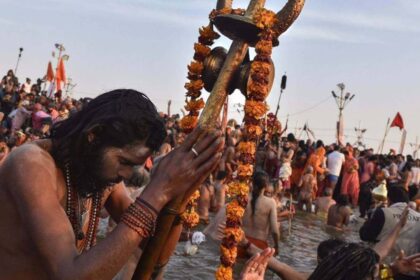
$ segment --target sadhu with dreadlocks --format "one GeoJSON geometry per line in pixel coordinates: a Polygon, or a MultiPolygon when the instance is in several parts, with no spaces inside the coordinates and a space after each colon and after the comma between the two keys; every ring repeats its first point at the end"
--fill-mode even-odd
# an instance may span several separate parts
{"type": "Polygon", "coordinates": [[[125,190],[121,180],[130,178],[136,165],[143,165],[147,158],[160,147],[166,135],[164,124],[151,101],[142,93],[132,90],[115,90],[99,96],[91,101],[79,112],[54,126],[50,139],[45,139],[21,146],[13,151],[0,168],[0,270],[2,279],[110,279],[120,270],[142,241],[153,234],[157,215],[168,201],[185,193],[190,193],[207,178],[220,159],[223,142],[220,132],[204,133],[199,128],[192,132],[182,145],[162,159],[143,193],[133,202],[125,190]],[[113,232],[95,246],[95,239],[100,209],[104,206],[118,224],[113,232]]]}

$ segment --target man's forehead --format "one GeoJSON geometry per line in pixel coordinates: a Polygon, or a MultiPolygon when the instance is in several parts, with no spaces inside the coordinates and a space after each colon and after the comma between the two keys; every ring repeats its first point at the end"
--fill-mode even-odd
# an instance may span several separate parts
{"type": "Polygon", "coordinates": [[[144,156],[148,156],[152,153],[151,149],[144,144],[142,143],[138,143],[140,144],[130,145],[128,146],[123,149],[123,153],[131,158],[136,158],[138,159],[146,157],[144,156]]]}

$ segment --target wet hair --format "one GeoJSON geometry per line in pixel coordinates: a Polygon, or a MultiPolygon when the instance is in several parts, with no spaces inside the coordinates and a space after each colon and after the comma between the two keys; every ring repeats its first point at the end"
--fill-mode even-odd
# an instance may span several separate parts
{"type": "Polygon", "coordinates": [[[330,188],[328,187],[324,189],[324,196],[332,196],[333,192],[334,191],[330,188]]]}
{"type": "Polygon", "coordinates": [[[375,268],[378,263],[379,263],[380,257],[374,250],[364,245],[356,243],[350,243],[338,247],[335,251],[327,255],[318,265],[315,270],[307,280],[361,280],[370,277],[374,280],[375,268]]]}
{"type": "Polygon", "coordinates": [[[165,127],[163,121],[159,116],[153,103],[142,93],[129,89],[120,89],[105,93],[95,98],[88,103],[79,111],[66,120],[56,123],[52,128],[50,137],[52,141],[52,155],[59,168],[64,169],[68,164],[75,184],[79,193],[87,196],[104,188],[95,184],[87,171],[92,171],[95,167],[89,159],[98,164],[101,160],[100,156],[106,148],[113,147],[122,148],[129,145],[143,143],[154,152],[158,150],[166,136],[165,127]],[[88,140],[88,133],[95,135],[93,141],[88,140]]]}
{"type": "Polygon", "coordinates": [[[255,212],[256,203],[259,196],[262,190],[269,185],[269,177],[267,173],[263,171],[258,171],[254,173],[253,180],[252,191],[251,204],[252,216],[254,216],[255,212]]]}
{"type": "Polygon", "coordinates": [[[341,194],[337,197],[337,198],[336,202],[339,207],[345,206],[349,205],[349,199],[347,195],[341,194]]]}
{"type": "Polygon", "coordinates": [[[335,251],[338,247],[343,245],[346,244],[345,241],[338,239],[329,239],[323,241],[318,245],[317,252],[317,257],[319,262],[329,255],[331,253],[335,251]]]}
{"type": "Polygon", "coordinates": [[[227,172],[225,171],[218,171],[216,175],[216,180],[222,180],[226,178],[227,174],[227,172]]]}
{"type": "Polygon", "coordinates": [[[392,204],[401,202],[408,203],[409,201],[409,196],[406,190],[401,186],[395,185],[397,186],[392,186],[388,188],[388,195],[387,193],[388,198],[392,204]]]}
{"type": "Polygon", "coordinates": [[[322,140],[317,140],[316,144],[316,148],[324,147],[324,144],[322,140]]]}

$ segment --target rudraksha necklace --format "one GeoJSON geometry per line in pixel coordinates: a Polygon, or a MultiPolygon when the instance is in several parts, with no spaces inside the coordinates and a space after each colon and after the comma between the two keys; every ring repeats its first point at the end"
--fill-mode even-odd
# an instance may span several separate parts
{"type": "Polygon", "coordinates": [[[94,193],[90,199],[92,200],[91,208],[89,212],[89,222],[86,237],[83,231],[82,216],[80,198],[76,190],[71,183],[70,169],[68,164],[65,169],[66,178],[67,194],[66,213],[72,225],[73,230],[76,238],[76,245],[78,241],[82,241],[82,245],[80,251],[88,250],[95,245],[97,228],[99,220],[99,211],[101,210],[101,206],[102,192],[98,192],[94,193]]]}

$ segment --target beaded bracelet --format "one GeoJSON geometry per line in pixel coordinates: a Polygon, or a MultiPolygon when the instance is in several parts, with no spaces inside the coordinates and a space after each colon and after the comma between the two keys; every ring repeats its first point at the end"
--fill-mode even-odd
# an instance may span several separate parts
{"type": "Polygon", "coordinates": [[[144,203],[146,202],[138,197],[135,202],[131,204],[123,215],[121,219],[122,222],[135,231],[143,238],[147,238],[154,235],[156,223],[157,214],[158,212],[148,203],[144,203]]]}

